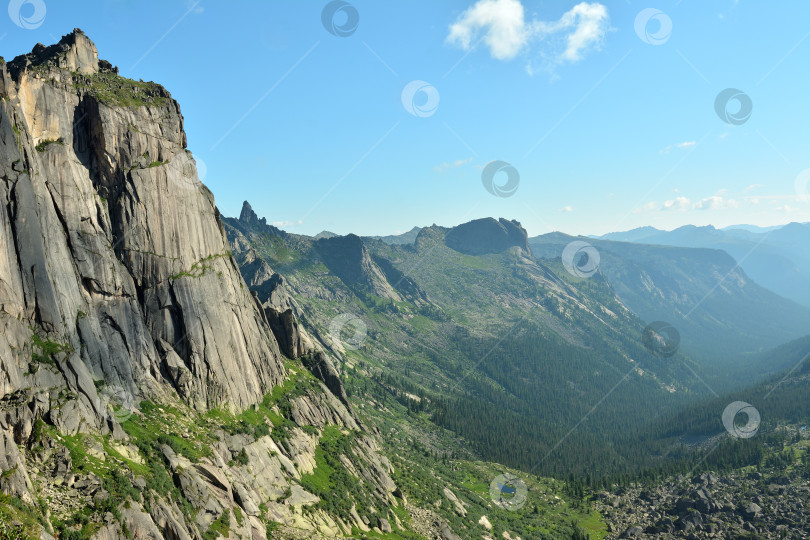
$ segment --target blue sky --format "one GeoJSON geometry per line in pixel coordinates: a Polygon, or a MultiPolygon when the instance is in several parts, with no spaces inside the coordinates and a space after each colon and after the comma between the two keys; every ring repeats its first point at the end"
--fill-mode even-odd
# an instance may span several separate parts
{"type": "MultiPolygon", "coordinates": [[[[582,2],[497,0],[353,1],[331,19],[339,29],[353,8],[360,23],[344,37],[331,34],[322,23],[324,1],[228,2],[15,0],[0,30],[0,52],[7,60],[31,49],[35,42],[53,43],[74,27],[81,27],[124,76],[161,82],[181,104],[190,149],[204,165],[205,178],[223,215],[236,216],[247,198],[258,214],[294,233],[313,234],[325,229],[339,233],[390,234],[433,223],[452,225],[486,215],[520,220],[532,235],[557,230],[575,234],[596,234],[646,225],[669,229],[688,223],[724,226],[740,222],[764,225],[810,220],[810,62],[810,3],[799,1],[774,4],[751,1],[582,2]],[[495,196],[482,185],[482,171],[493,160],[509,163],[519,175],[519,187],[508,197],[495,196]],[[739,88],[752,103],[751,115],[737,126],[723,121],[716,111],[715,98],[726,88],[739,88]],[[401,95],[411,81],[425,81],[412,100],[401,95]]],[[[725,111],[734,116],[740,103],[732,99],[725,111]]],[[[494,177],[496,186],[507,180],[504,171],[494,177]]]]}

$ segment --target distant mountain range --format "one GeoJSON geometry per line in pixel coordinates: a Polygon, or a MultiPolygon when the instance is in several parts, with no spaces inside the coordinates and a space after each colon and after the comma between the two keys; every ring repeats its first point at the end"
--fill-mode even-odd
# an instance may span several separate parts
{"type": "Polygon", "coordinates": [[[626,448],[621,437],[607,445],[594,443],[643,427],[656,416],[715,393],[746,387],[789,367],[784,360],[759,353],[806,334],[810,324],[810,311],[752,282],[730,256],[719,250],[654,246],[590,239],[603,258],[590,280],[570,274],[560,256],[565,245],[578,239],[557,233],[530,239],[519,223],[505,219],[482,218],[450,228],[432,226],[419,229],[414,240],[320,234],[316,238],[278,231],[244,210],[240,219],[223,218],[237,261],[252,261],[241,267],[247,281],[263,302],[262,285],[255,280],[254,260],[283,276],[289,295],[298,306],[303,326],[339,359],[339,369],[376,381],[410,407],[427,412],[433,422],[461,436],[485,459],[531,469],[544,454],[543,473],[554,474],[575,470],[620,471],[625,463],[645,459],[638,448],[626,448]],[[643,348],[643,328],[654,320],[668,321],[681,332],[683,354],[661,362],[643,348]],[[551,448],[591,408],[594,396],[604,395],[626,374],[628,385],[594,414],[594,422],[569,435],[558,453],[551,448]],[[349,347],[329,329],[345,314],[362,321],[368,337],[360,347],[349,347]],[[506,447],[489,444],[501,438],[512,442],[506,447]]]}
{"type": "MultiPolygon", "coordinates": [[[[370,239],[380,240],[389,245],[402,245],[414,243],[422,227],[413,227],[410,231],[396,235],[374,236],[365,237],[370,239]]],[[[331,238],[339,235],[330,231],[323,231],[314,236],[314,239],[331,238]]]]}
{"type": "Polygon", "coordinates": [[[792,223],[773,228],[763,228],[747,225],[742,225],[721,229],[710,226],[701,227],[689,225],[666,232],[649,226],[622,232],[616,232],[596,237],[605,240],[684,247],[719,249],[730,254],[750,278],[757,283],[784,297],[810,308],[810,238],[810,223],[792,223]]]}
{"type": "Polygon", "coordinates": [[[740,224],[719,228],[724,231],[745,230],[750,232],[759,233],[765,233],[782,227],[785,225],[779,225],[764,227],[754,225],[746,224],[740,224]]]}
{"type": "MultiPolygon", "coordinates": [[[[730,255],[717,249],[690,248],[572,237],[561,233],[552,233],[529,239],[534,256],[544,259],[560,259],[565,246],[576,240],[586,241],[597,249],[600,257],[598,269],[611,285],[622,302],[645,321],[664,320],[679,329],[684,350],[707,366],[724,367],[727,361],[738,367],[748,355],[776,346],[810,332],[810,310],[763,287],[751,280],[730,255]]],[[[735,381],[740,384],[749,383],[757,370],[745,369],[735,381]]],[[[785,368],[782,364],[759,365],[765,372],[785,368]]],[[[718,379],[727,379],[718,372],[718,379]]]]}

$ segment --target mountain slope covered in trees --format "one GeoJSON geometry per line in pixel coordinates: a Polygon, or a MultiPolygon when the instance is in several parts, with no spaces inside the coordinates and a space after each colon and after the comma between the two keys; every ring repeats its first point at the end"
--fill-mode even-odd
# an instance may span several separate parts
{"type": "Polygon", "coordinates": [[[786,366],[781,362],[756,364],[752,361],[756,354],[807,334],[810,327],[810,310],[761,287],[746,274],[727,253],[714,249],[674,247],[570,237],[561,233],[552,233],[530,239],[533,252],[542,259],[559,259],[567,245],[575,241],[586,241],[599,251],[599,270],[610,283],[621,301],[640,317],[648,321],[663,320],[677,328],[681,336],[681,348],[698,361],[708,377],[712,377],[720,388],[730,383],[744,386],[768,374],[782,370],[786,366]],[[725,375],[728,368],[736,366],[745,361],[747,369],[739,370],[739,377],[730,382],[725,375]]]}

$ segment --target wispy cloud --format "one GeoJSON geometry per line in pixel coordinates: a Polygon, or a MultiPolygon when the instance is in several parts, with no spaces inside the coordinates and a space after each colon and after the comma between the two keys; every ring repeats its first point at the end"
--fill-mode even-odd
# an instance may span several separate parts
{"type": "Polygon", "coordinates": [[[603,4],[583,2],[576,5],[555,21],[525,20],[523,4],[518,0],[480,0],[464,11],[450,27],[447,42],[468,51],[481,39],[489,49],[492,57],[501,60],[511,60],[523,51],[529,50],[533,42],[542,42],[546,49],[540,52],[542,57],[554,65],[577,62],[582,59],[588,50],[599,47],[609,27],[609,19],[607,9],[603,4]]]}
{"type": "Polygon", "coordinates": [[[185,2],[187,10],[188,8],[192,14],[201,14],[205,11],[204,7],[200,6],[200,0],[186,0],[185,2]]]}
{"type": "Polygon", "coordinates": [[[673,148],[680,149],[687,149],[695,146],[698,144],[697,141],[685,141],[669,145],[659,151],[660,154],[669,154],[673,148]]]}
{"type": "Polygon", "coordinates": [[[449,169],[454,168],[460,167],[473,161],[472,157],[466,159],[458,160],[451,162],[445,162],[441,164],[432,168],[436,172],[443,172],[449,169]]]}
{"type": "Polygon", "coordinates": [[[581,2],[563,15],[558,21],[550,23],[539,21],[535,23],[535,29],[542,37],[560,34],[565,35],[565,48],[558,59],[570,62],[576,62],[582,59],[583,53],[592,47],[599,45],[603,39],[608,27],[608,16],[607,9],[603,4],[581,2]]]}
{"type": "Polygon", "coordinates": [[[780,201],[793,202],[799,202],[803,201],[802,196],[795,194],[776,194],[774,195],[763,195],[747,196],[742,198],[748,200],[755,199],[764,200],[768,200],[775,204],[780,201]]]}
{"type": "Polygon", "coordinates": [[[691,207],[691,201],[686,197],[677,197],[672,200],[665,201],[662,206],[661,210],[672,210],[685,211],[691,207]]]}
{"type": "Polygon", "coordinates": [[[676,211],[685,212],[691,210],[699,210],[703,211],[710,210],[733,209],[739,208],[742,204],[736,199],[723,197],[729,191],[726,189],[721,189],[715,195],[702,198],[693,202],[687,197],[683,196],[679,196],[671,200],[667,200],[660,204],[654,201],[649,202],[633,211],[636,214],[654,212],[659,212],[676,211]]]}
{"type": "MultiPolygon", "coordinates": [[[[690,212],[731,211],[744,208],[754,211],[754,207],[760,208],[767,203],[771,212],[793,213],[801,211],[794,203],[802,203],[802,196],[794,194],[746,195],[745,193],[764,186],[760,184],[751,184],[740,192],[732,194],[730,190],[725,188],[717,190],[714,195],[705,197],[691,199],[685,196],[679,195],[672,199],[659,203],[655,201],[648,202],[632,211],[633,214],[644,214],[670,212],[690,212]]],[[[677,189],[672,190],[678,194],[677,189]]]]}
{"type": "Polygon", "coordinates": [[[730,208],[739,208],[739,202],[734,199],[725,199],[719,194],[713,196],[704,198],[694,204],[693,208],[697,210],[714,210],[730,208]]]}
{"type": "Polygon", "coordinates": [[[573,208],[570,204],[559,209],[560,212],[573,212],[573,208]]]}
{"type": "Polygon", "coordinates": [[[290,227],[303,224],[303,220],[292,221],[290,220],[286,220],[284,221],[280,221],[272,222],[272,225],[279,228],[290,227]]]}
{"type": "Polygon", "coordinates": [[[633,210],[633,213],[636,214],[644,213],[656,210],[658,206],[656,202],[650,201],[642,206],[633,210]]]}
{"type": "Polygon", "coordinates": [[[705,210],[722,208],[723,202],[722,197],[716,195],[710,197],[704,198],[696,202],[693,207],[698,210],[705,210]]]}

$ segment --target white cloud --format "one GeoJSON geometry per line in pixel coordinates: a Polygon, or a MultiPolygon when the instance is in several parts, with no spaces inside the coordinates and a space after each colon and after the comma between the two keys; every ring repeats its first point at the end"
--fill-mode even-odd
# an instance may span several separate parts
{"type": "Polygon", "coordinates": [[[434,167],[433,170],[437,172],[442,172],[449,169],[459,167],[469,163],[473,161],[472,157],[466,159],[453,161],[454,162],[445,162],[439,165],[434,167]]]}
{"type": "Polygon", "coordinates": [[[784,212],[789,213],[796,210],[788,205],[783,205],[785,206],[781,206],[774,209],[777,211],[781,211],[784,212]]]}
{"type": "Polygon", "coordinates": [[[638,214],[652,211],[656,210],[658,204],[653,201],[651,201],[640,207],[633,210],[633,214],[638,214]]]}
{"type": "MultiPolygon", "coordinates": [[[[691,210],[710,210],[733,209],[740,208],[743,203],[749,202],[750,198],[743,198],[742,203],[739,199],[725,198],[724,195],[729,191],[726,189],[719,189],[715,195],[703,198],[693,202],[687,197],[683,196],[678,196],[673,199],[664,201],[661,205],[655,202],[650,202],[632,211],[635,214],[654,212],[659,212],[674,211],[685,212],[691,210]]],[[[753,201],[754,204],[760,203],[758,198],[753,201]]]]}
{"type": "MultiPolygon", "coordinates": [[[[481,33],[493,59],[511,60],[529,46],[532,40],[549,41],[553,38],[562,39],[564,45],[544,52],[543,56],[553,64],[579,61],[589,49],[599,47],[608,29],[608,9],[600,3],[581,2],[565,13],[558,21],[547,22],[538,20],[527,22],[524,17],[524,8],[519,0],[479,0],[473,6],[464,11],[450,27],[450,31],[446,39],[448,43],[459,46],[465,50],[471,50],[481,33]]],[[[531,73],[533,68],[529,64],[526,69],[531,73]]]]}
{"type": "Polygon", "coordinates": [[[668,200],[663,203],[662,210],[673,210],[684,211],[688,209],[691,205],[691,201],[686,197],[681,196],[673,200],[668,200]]]}
{"type": "Polygon", "coordinates": [[[750,191],[765,186],[762,184],[752,184],[743,189],[743,193],[746,193],[750,191]]]}
{"type": "Polygon", "coordinates": [[[607,8],[603,4],[581,2],[563,15],[558,21],[550,23],[539,21],[534,24],[536,31],[543,36],[550,35],[565,31],[571,31],[566,38],[566,47],[561,56],[563,60],[574,62],[581,60],[583,52],[593,45],[596,46],[601,43],[607,30],[608,20],[607,8]]]}
{"type": "Polygon", "coordinates": [[[281,228],[285,227],[289,227],[303,224],[303,220],[294,221],[286,220],[284,221],[280,221],[272,222],[271,224],[276,227],[281,228]]]}
{"type": "Polygon", "coordinates": [[[661,154],[669,154],[672,149],[675,148],[682,149],[686,149],[691,148],[697,145],[697,141],[685,141],[666,146],[658,152],[661,154]]]}
{"type": "Polygon", "coordinates": [[[531,33],[524,20],[524,9],[519,0],[479,0],[475,5],[465,11],[450,28],[450,32],[446,39],[449,43],[457,45],[466,50],[470,49],[480,30],[485,29],[485,34],[484,40],[489,47],[491,55],[495,58],[502,60],[514,58],[527,43],[531,33]]]}
{"type": "Polygon", "coordinates": [[[701,210],[716,209],[722,208],[723,202],[722,197],[717,195],[705,198],[695,203],[693,207],[695,209],[701,210]]]}
{"type": "Polygon", "coordinates": [[[563,212],[573,212],[573,207],[569,205],[563,207],[558,211],[563,212]]]}
{"type": "Polygon", "coordinates": [[[728,190],[720,190],[716,195],[702,199],[694,204],[692,208],[699,210],[714,210],[732,208],[739,208],[740,204],[736,199],[724,199],[721,195],[728,190]]]}

